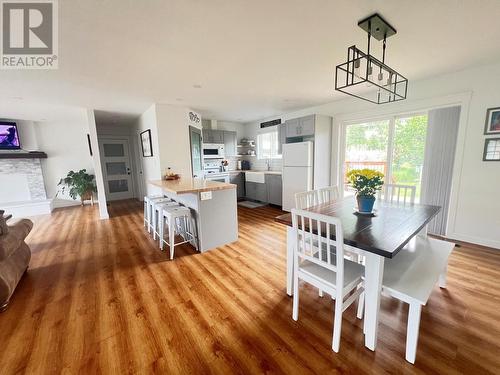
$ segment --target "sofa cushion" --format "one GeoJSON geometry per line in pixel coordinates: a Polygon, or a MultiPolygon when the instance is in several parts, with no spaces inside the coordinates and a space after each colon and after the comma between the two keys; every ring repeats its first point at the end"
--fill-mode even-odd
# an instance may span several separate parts
{"type": "Polygon", "coordinates": [[[24,240],[31,230],[33,226],[32,221],[27,219],[21,219],[17,221],[12,225],[9,225],[9,232],[6,234],[0,236],[0,261],[4,260],[12,254],[20,245],[24,240]]]}

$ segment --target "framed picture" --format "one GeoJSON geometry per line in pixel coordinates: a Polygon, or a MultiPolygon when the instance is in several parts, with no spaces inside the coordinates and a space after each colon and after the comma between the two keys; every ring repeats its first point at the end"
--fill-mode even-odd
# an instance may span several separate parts
{"type": "Polygon", "coordinates": [[[500,161],[500,138],[491,138],[485,140],[484,152],[483,157],[483,161],[500,161]]]}
{"type": "Polygon", "coordinates": [[[151,133],[150,129],[149,129],[140,133],[141,140],[142,152],[143,157],[149,157],[153,156],[152,148],[151,133]]]}
{"type": "Polygon", "coordinates": [[[491,108],[487,110],[485,129],[484,134],[500,134],[500,107],[496,108],[491,108]]]}

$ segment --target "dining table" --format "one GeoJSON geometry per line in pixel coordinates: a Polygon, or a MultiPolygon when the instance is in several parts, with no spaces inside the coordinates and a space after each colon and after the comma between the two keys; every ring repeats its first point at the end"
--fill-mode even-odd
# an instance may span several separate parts
{"type": "MultiPolygon", "coordinates": [[[[427,225],[439,212],[441,208],[437,206],[420,204],[394,202],[377,199],[373,212],[369,214],[361,214],[356,211],[356,202],[355,197],[351,196],[310,207],[305,210],[325,215],[336,217],[341,220],[344,238],[344,245],[346,250],[354,251],[364,257],[365,273],[364,281],[365,295],[365,346],[374,352],[376,347],[380,304],[385,259],[395,258],[415,235],[427,236],[427,225]]],[[[292,223],[292,215],[288,213],[276,217],[275,221],[287,225],[287,259],[286,286],[287,294],[292,297],[293,285],[293,271],[294,241],[296,237],[292,223]]],[[[335,240],[333,234],[331,239],[335,240]]]]}

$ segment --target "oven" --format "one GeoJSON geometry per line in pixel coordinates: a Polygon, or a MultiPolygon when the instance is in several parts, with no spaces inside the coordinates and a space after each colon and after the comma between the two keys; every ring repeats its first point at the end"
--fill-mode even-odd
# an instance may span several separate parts
{"type": "Polygon", "coordinates": [[[230,181],[229,174],[226,172],[223,172],[219,173],[206,173],[205,175],[205,179],[207,180],[225,183],[229,183],[230,181]]]}

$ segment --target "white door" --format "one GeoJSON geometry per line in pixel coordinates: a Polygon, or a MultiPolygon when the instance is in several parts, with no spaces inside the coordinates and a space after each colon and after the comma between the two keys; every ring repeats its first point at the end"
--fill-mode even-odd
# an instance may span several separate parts
{"type": "Polygon", "coordinates": [[[295,194],[301,192],[312,190],[312,167],[283,167],[282,179],[282,186],[283,192],[282,197],[283,201],[282,208],[285,211],[289,211],[295,207],[295,194]]]}
{"type": "Polygon", "coordinates": [[[132,183],[131,168],[130,149],[128,140],[124,139],[100,139],[99,143],[101,158],[107,201],[132,198],[134,196],[132,183]]]}

